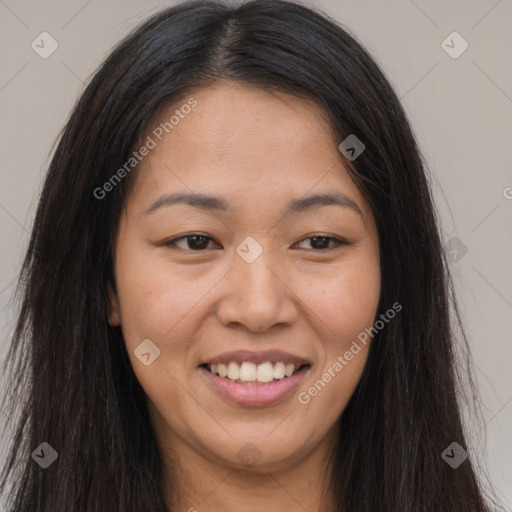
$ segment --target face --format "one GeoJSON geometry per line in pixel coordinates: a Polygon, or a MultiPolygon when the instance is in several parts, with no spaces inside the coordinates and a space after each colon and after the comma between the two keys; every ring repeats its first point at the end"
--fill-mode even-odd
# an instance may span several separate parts
{"type": "Polygon", "coordinates": [[[371,210],[350,178],[325,116],[315,104],[284,93],[272,93],[223,81],[188,96],[183,101],[160,113],[145,140],[151,148],[138,166],[120,223],[115,250],[115,290],[111,295],[111,324],[120,325],[135,374],[146,393],[153,425],[160,445],[178,454],[185,451],[205,460],[238,468],[249,465],[255,470],[271,470],[298,463],[310,453],[332,450],[334,428],[360,378],[366,362],[369,343],[360,343],[357,337],[374,323],[380,293],[379,240],[371,210]],[[175,194],[197,194],[188,200],[175,194]]]}

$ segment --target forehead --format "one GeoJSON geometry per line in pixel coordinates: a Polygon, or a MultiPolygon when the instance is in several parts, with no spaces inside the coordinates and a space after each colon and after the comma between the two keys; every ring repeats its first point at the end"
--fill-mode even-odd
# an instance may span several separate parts
{"type": "Polygon", "coordinates": [[[243,195],[244,201],[279,200],[283,195],[299,197],[318,187],[324,192],[331,189],[348,193],[361,205],[362,199],[343,163],[336,140],[325,113],[315,102],[286,93],[246,86],[221,80],[209,87],[196,90],[161,110],[150,125],[147,134],[156,144],[136,169],[134,193],[138,200],[147,204],[158,193],[178,191],[182,192],[215,193],[234,201],[243,195]]]}

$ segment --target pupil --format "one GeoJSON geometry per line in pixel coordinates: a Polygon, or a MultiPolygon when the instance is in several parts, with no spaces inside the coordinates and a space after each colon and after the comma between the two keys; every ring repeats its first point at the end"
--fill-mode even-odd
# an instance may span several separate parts
{"type": "Polygon", "coordinates": [[[327,237],[312,237],[311,240],[311,244],[314,248],[323,249],[328,248],[329,243],[329,238],[327,237]],[[315,242],[317,241],[320,240],[324,242],[322,245],[322,243],[318,244],[321,246],[319,247],[315,247],[315,242]]]}
{"type": "Polygon", "coordinates": [[[190,249],[203,249],[206,247],[208,242],[206,237],[201,235],[194,235],[188,237],[188,244],[190,249]],[[196,242],[199,240],[199,243],[196,242]],[[190,242],[192,239],[192,243],[190,242]]]}

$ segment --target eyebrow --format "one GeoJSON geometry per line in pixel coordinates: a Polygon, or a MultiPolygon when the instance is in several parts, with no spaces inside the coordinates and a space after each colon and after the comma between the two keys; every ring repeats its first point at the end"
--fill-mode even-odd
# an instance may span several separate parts
{"type": "MultiPolygon", "coordinates": [[[[166,194],[160,197],[145,210],[143,215],[148,215],[163,207],[178,204],[185,204],[205,210],[210,210],[225,211],[229,209],[229,204],[224,198],[197,193],[175,193],[173,194],[166,194]]],[[[351,209],[361,215],[362,213],[358,205],[350,198],[343,193],[335,192],[312,195],[302,198],[291,200],[288,204],[284,214],[296,213],[301,212],[315,208],[333,205],[351,209]]]]}

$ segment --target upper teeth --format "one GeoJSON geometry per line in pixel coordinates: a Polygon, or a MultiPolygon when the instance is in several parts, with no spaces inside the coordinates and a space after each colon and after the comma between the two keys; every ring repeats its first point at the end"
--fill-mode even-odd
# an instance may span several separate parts
{"type": "Polygon", "coordinates": [[[222,363],[216,364],[212,364],[207,366],[213,374],[217,374],[221,377],[226,377],[232,381],[252,382],[256,381],[262,383],[270,382],[274,379],[281,379],[285,377],[291,377],[297,367],[294,363],[287,364],[280,362],[273,363],[267,362],[257,365],[251,362],[242,362],[240,366],[239,363],[233,361],[226,365],[222,363]]]}

